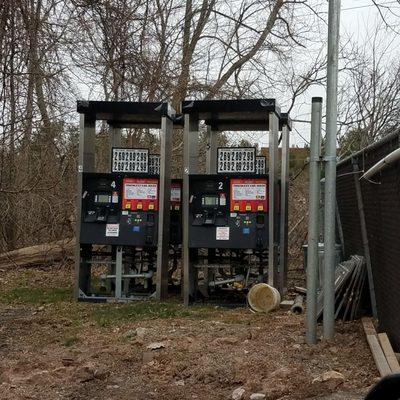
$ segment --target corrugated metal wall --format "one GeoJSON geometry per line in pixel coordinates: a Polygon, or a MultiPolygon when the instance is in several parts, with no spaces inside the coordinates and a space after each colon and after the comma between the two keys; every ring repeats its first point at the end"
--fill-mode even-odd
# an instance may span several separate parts
{"type": "MultiPolygon", "coordinates": [[[[400,162],[397,162],[376,175],[372,179],[375,183],[369,182],[364,179],[360,181],[368,236],[380,329],[388,333],[395,348],[400,351],[400,162]]],[[[377,162],[394,150],[400,147],[400,133],[394,134],[356,154],[350,158],[339,163],[337,170],[337,199],[344,240],[344,248],[346,257],[355,254],[364,255],[360,226],[360,219],[354,180],[356,175],[358,180],[361,174],[353,174],[353,162],[357,163],[361,171],[366,171],[377,162]]]]}

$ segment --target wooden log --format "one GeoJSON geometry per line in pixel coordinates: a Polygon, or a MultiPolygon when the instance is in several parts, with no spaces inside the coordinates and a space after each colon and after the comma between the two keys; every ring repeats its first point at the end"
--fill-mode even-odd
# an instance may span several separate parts
{"type": "Polygon", "coordinates": [[[31,266],[46,265],[64,260],[68,260],[74,258],[75,238],[62,240],[24,248],[0,254],[0,268],[7,269],[17,267],[24,267],[31,266]]]}
{"type": "Polygon", "coordinates": [[[363,327],[366,335],[367,341],[371,350],[376,366],[382,378],[383,377],[392,373],[392,371],[390,367],[380,344],[378,340],[375,328],[371,319],[369,318],[363,318],[362,321],[363,327]]]}
{"type": "Polygon", "coordinates": [[[400,371],[400,366],[396,356],[391,345],[388,337],[386,333],[379,333],[378,336],[379,341],[388,363],[392,373],[399,373],[400,371]]]}

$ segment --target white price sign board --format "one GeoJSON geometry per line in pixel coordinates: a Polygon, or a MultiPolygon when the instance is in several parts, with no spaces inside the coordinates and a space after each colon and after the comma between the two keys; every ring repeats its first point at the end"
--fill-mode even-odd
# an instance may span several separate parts
{"type": "Polygon", "coordinates": [[[124,198],[127,200],[157,200],[157,193],[158,187],[157,183],[146,183],[134,182],[125,183],[124,192],[124,198]]]}
{"type": "Polygon", "coordinates": [[[112,148],[112,172],[121,172],[144,173],[148,173],[149,163],[149,155],[148,149],[142,149],[120,148],[112,148]]]}
{"type": "Polygon", "coordinates": [[[236,201],[244,200],[248,201],[255,200],[265,200],[267,191],[267,185],[263,183],[236,183],[232,185],[232,200],[238,200],[236,201]]]}
{"type": "Polygon", "coordinates": [[[266,172],[266,157],[264,156],[257,156],[256,159],[256,174],[265,174],[266,172]]]}
{"type": "Polygon", "coordinates": [[[160,155],[154,154],[150,154],[149,157],[149,163],[148,170],[149,174],[158,175],[160,174],[160,155]]]}
{"type": "Polygon", "coordinates": [[[234,147],[230,148],[217,148],[217,173],[256,173],[256,152],[255,148],[243,147],[234,147]]]}

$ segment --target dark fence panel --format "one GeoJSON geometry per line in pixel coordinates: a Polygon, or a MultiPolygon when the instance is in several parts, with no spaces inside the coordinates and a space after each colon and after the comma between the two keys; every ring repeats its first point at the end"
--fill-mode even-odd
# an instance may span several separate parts
{"type": "MultiPolygon", "coordinates": [[[[400,162],[391,165],[373,177],[370,182],[364,179],[360,180],[371,259],[380,329],[387,332],[390,337],[395,348],[400,351],[400,162]]],[[[356,154],[352,157],[339,163],[337,170],[337,200],[343,233],[346,258],[353,254],[364,255],[360,226],[360,218],[355,186],[353,167],[354,162],[358,163],[360,171],[366,171],[388,154],[400,147],[400,133],[391,136],[356,154]]],[[[362,173],[356,175],[358,180],[362,173]]]]}

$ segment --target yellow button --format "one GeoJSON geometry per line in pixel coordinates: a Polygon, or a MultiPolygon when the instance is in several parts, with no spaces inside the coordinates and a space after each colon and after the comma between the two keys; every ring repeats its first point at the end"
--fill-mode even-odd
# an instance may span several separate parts
{"type": "Polygon", "coordinates": [[[237,204],[234,205],[234,210],[237,211],[240,209],[239,205],[237,204]]]}
{"type": "Polygon", "coordinates": [[[154,204],[149,204],[149,210],[153,210],[154,208],[154,204]]]}
{"type": "Polygon", "coordinates": [[[142,203],[137,203],[137,209],[142,209],[142,203]]]}
{"type": "Polygon", "coordinates": [[[263,211],[263,205],[258,205],[257,210],[259,211],[263,211]]]}
{"type": "Polygon", "coordinates": [[[125,207],[126,209],[130,209],[131,207],[131,203],[126,203],[125,207]]]}
{"type": "Polygon", "coordinates": [[[246,211],[251,211],[251,205],[246,205],[246,211]]]}

